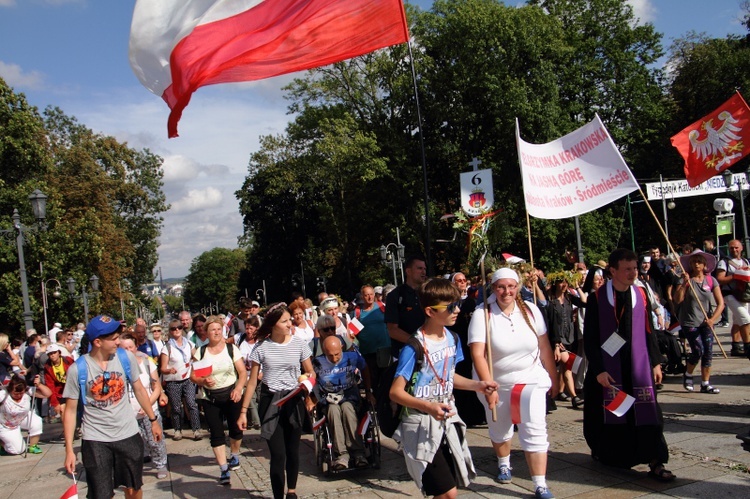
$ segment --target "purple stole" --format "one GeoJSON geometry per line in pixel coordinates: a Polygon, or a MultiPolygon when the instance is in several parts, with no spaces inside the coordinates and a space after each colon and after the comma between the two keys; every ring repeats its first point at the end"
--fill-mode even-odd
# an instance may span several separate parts
{"type": "MultiPolygon", "coordinates": [[[[646,336],[646,306],[643,294],[636,286],[631,286],[630,290],[633,307],[632,313],[631,350],[631,376],[633,392],[629,394],[635,397],[634,409],[636,425],[658,425],[658,418],[652,372],[646,336]]],[[[604,343],[619,328],[615,315],[614,290],[610,280],[597,291],[600,344],[604,343]]],[[[623,378],[620,349],[612,358],[607,352],[602,350],[603,368],[615,381],[614,386],[621,390],[623,389],[623,378]]],[[[620,418],[603,408],[605,424],[627,424],[627,413],[620,418]]],[[[614,399],[615,390],[602,388],[605,407],[614,399]]]]}

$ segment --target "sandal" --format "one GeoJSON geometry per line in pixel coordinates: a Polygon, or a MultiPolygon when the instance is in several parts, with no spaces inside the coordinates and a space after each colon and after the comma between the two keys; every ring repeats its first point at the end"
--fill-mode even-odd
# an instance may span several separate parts
{"type": "Polygon", "coordinates": [[[650,467],[650,471],[648,473],[648,477],[658,481],[666,483],[674,481],[676,477],[672,472],[664,468],[663,464],[659,464],[650,467]]]}
{"type": "Polygon", "coordinates": [[[683,386],[687,391],[692,392],[694,391],[694,385],[693,381],[692,376],[687,374],[683,374],[683,386]]]}
{"type": "Polygon", "coordinates": [[[718,394],[720,393],[720,389],[712,386],[713,385],[702,385],[701,388],[701,393],[718,394]]]}

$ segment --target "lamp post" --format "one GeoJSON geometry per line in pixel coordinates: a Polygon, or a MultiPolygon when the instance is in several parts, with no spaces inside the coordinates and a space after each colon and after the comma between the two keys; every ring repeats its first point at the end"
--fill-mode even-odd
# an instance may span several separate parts
{"type": "Polygon", "coordinates": [[[383,265],[392,267],[394,284],[398,285],[396,270],[396,266],[398,265],[400,269],[402,282],[404,282],[403,264],[405,253],[405,246],[400,243],[400,237],[397,243],[389,243],[386,245],[382,245],[379,250],[381,261],[383,265]]]}
{"type": "MultiPolygon", "coordinates": [[[[76,292],[76,282],[74,278],[70,277],[66,281],[69,293],[75,298],[81,297],[83,302],[84,310],[84,323],[88,323],[89,319],[89,309],[88,298],[89,294],[86,289],[86,285],[82,286],[82,291],[79,296],[76,292]]],[[[99,286],[99,278],[95,275],[93,275],[88,279],[91,286],[91,294],[97,293],[99,286]]]]}
{"type": "MultiPolygon", "coordinates": [[[[744,202],[745,194],[743,190],[743,180],[741,176],[735,183],[735,176],[731,171],[727,169],[722,174],[723,181],[728,190],[733,196],[738,197],[742,214],[742,218],[744,237],[744,246],[746,253],[750,251],[750,236],[748,233],[747,219],[744,202]],[[731,189],[733,185],[737,185],[737,193],[731,189]]],[[[744,173],[744,179],[746,182],[750,181],[750,169],[744,173]]]]}
{"type": "Polygon", "coordinates": [[[43,307],[44,315],[45,331],[49,331],[48,322],[48,316],[47,312],[48,306],[48,294],[47,296],[48,283],[53,282],[57,285],[51,296],[58,299],[61,295],[60,291],[61,287],[61,283],[56,278],[50,278],[45,281],[43,280],[41,284],[42,290],[43,307]]]}
{"type": "Polygon", "coordinates": [[[46,219],[46,208],[47,196],[43,194],[40,190],[36,189],[28,197],[32,206],[32,210],[37,221],[37,227],[29,227],[21,224],[19,211],[15,208],[12,216],[13,228],[0,231],[0,235],[10,241],[15,240],[17,247],[22,296],[23,306],[23,319],[26,330],[33,329],[33,315],[30,308],[29,295],[24,256],[23,247],[25,242],[24,233],[33,233],[46,230],[45,217],[46,219]]]}

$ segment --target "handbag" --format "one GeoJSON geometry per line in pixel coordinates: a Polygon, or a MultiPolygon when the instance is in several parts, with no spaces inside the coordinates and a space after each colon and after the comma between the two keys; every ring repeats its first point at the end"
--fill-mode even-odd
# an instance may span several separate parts
{"type": "Polygon", "coordinates": [[[227,387],[214,390],[211,390],[204,388],[206,399],[212,403],[216,404],[219,403],[224,403],[230,400],[232,390],[235,388],[231,385],[227,387]]]}

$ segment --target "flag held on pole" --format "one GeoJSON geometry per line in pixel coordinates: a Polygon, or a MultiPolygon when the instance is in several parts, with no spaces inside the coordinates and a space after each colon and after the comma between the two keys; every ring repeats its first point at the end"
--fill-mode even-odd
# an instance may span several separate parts
{"type": "Polygon", "coordinates": [[[689,187],[694,187],[725,170],[748,154],[750,150],[750,109],[740,93],[736,92],[732,97],[712,112],[688,126],[671,138],[672,145],[676,148],[685,161],[684,170],[689,187]]]}
{"type": "Polygon", "coordinates": [[[129,56],[132,69],[143,85],[155,94],[163,98],[171,110],[168,121],[168,137],[177,137],[177,124],[193,93],[202,86],[221,83],[253,81],[330,64],[368,53],[380,48],[407,42],[409,37],[402,0],[137,0],[131,25],[129,56]]]}

